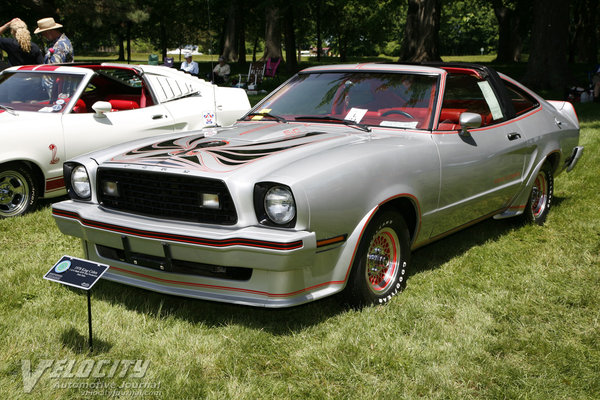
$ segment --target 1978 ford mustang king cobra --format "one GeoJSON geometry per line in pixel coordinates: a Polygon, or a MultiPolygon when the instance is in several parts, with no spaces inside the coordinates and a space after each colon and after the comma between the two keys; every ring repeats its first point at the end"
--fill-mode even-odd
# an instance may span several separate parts
{"type": "Polygon", "coordinates": [[[515,81],[484,66],[467,64],[411,65],[364,64],[315,67],[300,72],[271,94],[233,126],[142,140],[100,151],[65,162],[65,178],[71,199],[54,205],[52,211],[61,232],[81,238],[86,258],[112,266],[104,278],[158,292],[255,306],[282,307],[297,305],[345,290],[355,304],[384,303],[404,287],[411,250],[483,219],[521,216],[542,225],[551,206],[554,175],[573,169],[583,150],[578,146],[579,124],[571,103],[544,100],[515,81]]]}
{"type": "Polygon", "coordinates": [[[206,126],[229,125],[250,110],[250,104],[244,90],[220,87],[177,70],[161,66],[106,64],[35,65],[12,67],[1,72],[0,80],[0,218],[18,216],[33,208],[40,197],[49,198],[66,195],[63,174],[63,161],[84,153],[135,139],[180,131],[196,130],[206,126]]]}

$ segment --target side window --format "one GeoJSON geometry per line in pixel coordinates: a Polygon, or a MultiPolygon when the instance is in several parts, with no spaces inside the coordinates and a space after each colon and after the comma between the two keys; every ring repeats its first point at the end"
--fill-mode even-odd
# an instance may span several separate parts
{"type": "Polygon", "coordinates": [[[504,120],[504,116],[499,102],[489,82],[474,75],[464,74],[449,74],[446,79],[446,85],[440,118],[438,126],[438,130],[453,130],[460,129],[459,122],[460,113],[467,112],[476,113],[482,115],[482,126],[490,125],[504,120]]]}
{"type": "Polygon", "coordinates": [[[536,99],[521,89],[514,85],[506,81],[503,81],[507,90],[508,95],[515,109],[517,116],[524,114],[540,106],[536,99]]]}

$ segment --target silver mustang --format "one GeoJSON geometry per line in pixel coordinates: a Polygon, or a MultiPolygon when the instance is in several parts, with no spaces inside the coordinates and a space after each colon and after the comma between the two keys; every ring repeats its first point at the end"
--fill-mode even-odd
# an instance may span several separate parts
{"type": "Polygon", "coordinates": [[[513,80],[485,66],[466,64],[405,65],[364,64],[313,67],[298,73],[262,101],[232,127],[213,128],[132,142],[83,156],[65,163],[64,176],[71,199],[53,205],[52,212],[62,233],[82,238],[86,258],[112,266],[104,278],[163,293],[255,306],[286,307],[312,301],[344,290],[351,301],[358,304],[385,303],[403,288],[408,273],[410,251],[484,219],[521,216],[542,225],[552,204],[554,175],[573,169],[583,149],[578,146],[579,123],[571,103],[545,100],[513,80]]]}

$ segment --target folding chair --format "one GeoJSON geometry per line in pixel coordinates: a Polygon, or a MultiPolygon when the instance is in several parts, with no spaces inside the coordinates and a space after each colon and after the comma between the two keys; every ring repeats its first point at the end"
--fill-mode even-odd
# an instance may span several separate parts
{"type": "Polygon", "coordinates": [[[254,88],[256,88],[256,85],[262,82],[265,72],[265,62],[255,62],[250,64],[248,74],[239,74],[238,84],[241,88],[244,84],[247,86],[254,85],[254,88]]]}
{"type": "Polygon", "coordinates": [[[281,58],[269,58],[266,63],[264,73],[264,77],[269,77],[274,79],[277,74],[277,69],[281,61],[281,58]]]}

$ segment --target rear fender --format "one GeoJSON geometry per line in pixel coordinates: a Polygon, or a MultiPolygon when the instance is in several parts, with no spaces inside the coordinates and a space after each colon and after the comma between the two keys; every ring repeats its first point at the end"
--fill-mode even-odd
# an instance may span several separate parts
{"type": "MultiPolygon", "coordinates": [[[[535,179],[545,163],[549,161],[552,156],[555,152],[549,154],[544,158],[540,160],[536,166],[532,169],[532,173],[529,177],[519,193],[510,204],[508,208],[503,212],[494,216],[493,219],[502,219],[517,216],[523,214],[531,192],[535,179]]],[[[549,162],[553,165],[553,170],[555,170],[553,163],[549,162]]]]}
{"type": "Polygon", "coordinates": [[[579,123],[577,115],[575,110],[573,106],[570,102],[562,101],[548,101],[548,103],[552,105],[558,112],[566,118],[572,123],[579,129],[579,123]]]}

